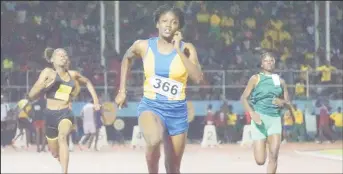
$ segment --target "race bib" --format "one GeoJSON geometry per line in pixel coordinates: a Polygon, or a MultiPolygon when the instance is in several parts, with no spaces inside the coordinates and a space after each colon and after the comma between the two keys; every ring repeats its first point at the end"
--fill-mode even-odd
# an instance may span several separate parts
{"type": "Polygon", "coordinates": [[[72,87],[65,85],[61,84],[55,94],[55,98],[58,99],[62,100],[67,101],[69,100],[70,94],[72,90],[72,87]]]}
{"type": "Polygon", "coordinates": [[[276,74],[272,74],[272,79],[275,86],[280,86],[281,81],[280,83],[280,77],[276,74]]]}
{"type": "Polygon", "coordinates": [[[171,79],[159,76],[154,76],[150,78],[150,82],[152,86],[154,92],[167,97],[170,98],[177,98],[180,96],[183,86],[183,84],[174,80],[171,80],[171,79]]]}

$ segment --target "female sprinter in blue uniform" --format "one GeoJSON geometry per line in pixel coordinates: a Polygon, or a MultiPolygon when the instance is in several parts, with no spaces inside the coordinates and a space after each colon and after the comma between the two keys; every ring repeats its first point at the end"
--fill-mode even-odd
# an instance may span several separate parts
{"type": "Polygon", "coordinates": [[[121,78],[120,89],[116,97],[115,102],[120,107],[124,103],[126,96],[126,88],[127,74],[133,58],[138,57],[142,58],[144,67],[145,78],[144,87],[144,95],[138,108],[139,120],[138,118],[140,128],[143,133],[147,145],[146,150],[146,157],[149,173],[158,173],[158,166],[160,154],[160,142],[164,142],[166,159],[165,164],[167,173],[180,173],[180,166],[186,142],[186,134],[189,126],[188,121],[186,97],[186,88],[188,76],[196,83],[200,83],[202,79],[202,74],[195,47],[190,43],[182,42],[182,36],[180,30],[184,25],[185,21],[183,13],[180,9],[163,5],[156,10],[154,14],[154,20],[160,36],[146,40],[137,40],[127,51],[124,56],[121,67],[121,78]]]}
{"type": "Polygon", "coordinates": [[[33,100],[37,99],[41,92],[45,92],[46,102],[46,108],[43,113],[45,118],[46,136],[49,148],[53,156],[58,159],[62,167],[63,173],[67,173],[69,160],[69,150],[67,142],[67,138],[71,131],[73,122],[72,116],[73,116],[70,106],[72,97],[75,97],[79,92],[79,88],[78,84],[85,84],[93,99],[95,111],[100,109],[99,101],[95,89],[90,81],[79,73],[75,71],[69,70],[69,64],[70,62],[67,53],[64,49],[60,48],[57,49],[47,48],[44,53],[46,60],[53,66],[45,68],[40,74],[37,81],[35,83],[25,99],[19,101],[18,106],[22,109],[26,109],[33,100]]]}

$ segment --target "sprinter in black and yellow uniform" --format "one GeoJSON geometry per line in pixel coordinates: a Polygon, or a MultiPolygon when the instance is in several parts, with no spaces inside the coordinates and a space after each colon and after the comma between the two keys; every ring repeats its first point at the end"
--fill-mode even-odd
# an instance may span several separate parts
{"type": "Polygon", "coordinates": [[[53,156],[59,160],[64,174],[67,173],[68,169],[69,155],[69,151],[67,142],[67,138],[72,129],[73,120],[72,117],[72,112],[70,108],[71,98],[76,96],[79,92],[79,84],[84,84],[88,89],[94,101],[94,109],[99,110],[100,108],[99,101],[94,87],[88,79],[75,71],[69,70],[69,59],[65,50],[60,48],[56,49],[48,48],[44,51],[44,55],[48,62],[52,64],[53,68],[46,68],[41,72],[37,81],[33,86],[26,99],[21,100],[18,104],[19,108],[24,109],[29,106],[32,100],[35,100],[40,92],[44,92],[47,100],[46,107],[44,113],[46,120],[46,135],[49,148],[53,156]]]}

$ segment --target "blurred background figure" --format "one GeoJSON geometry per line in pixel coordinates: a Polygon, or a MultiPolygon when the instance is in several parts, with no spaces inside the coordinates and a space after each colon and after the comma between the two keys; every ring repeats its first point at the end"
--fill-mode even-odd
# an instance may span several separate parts
{"type": "MultiPolygon", "coordinates": [[[[88,144],[86,148],[90,149],[94,139],[96,136],[97,128],[96,121],[96,117],[94,107],[94,105],[91,99],[89,99],[87,103],[83,106],[81,113],[81,117],[83,118],[83,126],[84,138],[81,142],[82,146],[86,146],[87,141],[88,143],[88,144]]],[[[95,147],[96,148],[96,144],[95,147]]],[[[94,149],[96,150],[98,149],[94,149]]]]}
{"type": "Polygon", "coordinates": [[[287,110],[284,114],[283,117],[283,139],[284,137],[283,143],[289,142],[293,142],[295,141],[294,130],[294,119],[291,114],[290,111],[287,110]]]}
{"type": "Polygon", "coordinates": [[[343,138],[343,114],[340,106],[339,108],[338,106],[337,111],[333,112],[330,116],[330,117],[333,121],[334,125],[333,123],[333,129],[335,133],[339,138],[341,141],[343,138]]]}
{"type": "Polygon", "coordinates": [[[296,140],[301,142],[305,141],[307,137],[306,132],[306,127],[305,127],[303,111],[299,109],[298,109],[296,105],[293,105],[294,123],[294,133],[296,140]]]}
{"type": "Polygon", "coordinates": [[[207,107],[207,114],[204,121],[205,121],[205,125],[214,125],[215,121],[215,113],[212,109],[212,105],[210,103],[207,107]]]}
{"type": "Polygon", "coordinates": [[[18,116],[18,126],[20,133],[13,139],[13,143],[15,143],[16,140],[22,136],[26,136],[26,150],[29,148],[32,142],[32,136],[35,131],[35,130],[32,124],[32,117],[34,113],[33,110],[32,106],[30,105],[24,109],[20,110],[18,116]]]}
{"type": "Polygon", "coordinates": [[[321,103],[320,109],[319,122],[319,132],[317,143],[323,143],[324,141],[332,143],[337,139],[335,139],[335,135],[333,133],[331,125],[330,127],[330,122],[329,109],[327,105],[329,105],[326,103],[321,103]]]}
{"type": "Polygon", "coordinates": [[[217,113],[216,111],[216,125],[215,123],[216,129],[218,140],[219,143],[227,143],[228,139],[228,135],[226,119],[225,114],[222,112],[218,111],[217,113]]]}
{"type": "Polygon", "coordinates": [[[10,111],[10,107],[9,105],[6,101],[6,100],[5,96],[1,93],[1,150],[3,151],[6,145],[5,142],[6,144],[5,140],[7,135],[6,134],[6,120],[8,115],[10,111]]]}
{"type": "Polygon", "coordinates": [[[46,147],[45,128],[45,122],[44,113],[43,111],[46,107],[46,100],[44,96],[41,96],[38,101],[33,104],[33,109],[34,109],[32,118],[33,122],[33,125],[35,129],[35,135],[36,139],[35,143],[37,147],[37,152],[46,151],[45,147],[46,147]]]}
{"type": "Polygon", "coordinates": [[[237,141],[238,132],[237,127],[237,123],[238,119],[237,114],[233,113],[233,109],[232,105],[228,105],[228,109],[226,113],[227,121],[228,141],[231,143],[236,143],[237,141]]]}

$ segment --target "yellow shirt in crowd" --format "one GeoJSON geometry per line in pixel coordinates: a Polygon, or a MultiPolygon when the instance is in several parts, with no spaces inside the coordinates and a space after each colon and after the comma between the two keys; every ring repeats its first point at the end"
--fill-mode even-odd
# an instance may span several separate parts
{"type": "Polygon", "coordinates": [[[226,45],[230,45],[234,42],[234,38],[232,32],[233,31],[224,31],[221,33],[221,37],[222,36],[224,40],[226,45]]]}
{"type": "Polygon", "coordinates": [[[199,12],[196,16],[198,23],[208,23],[209,22],[210,14],[206,12],[199,12]]]}
{"type": "Polygon", "coordinates": [[[299,82],[297,84],[296,82],[295,88],[295,92],[296,96],[304,96],[305,94],[305,85],[303,83],[299,82]]]}
{"type": "Polygon", "coordinates": [[[233,113],[234,114],[227,114],[227,125],[236,125],[237,117],[237,115],[233,113]]]}
{"type": "Polygon", "coordinates": [[[304,56],[306,60],[310,60],[314,59],[314,53],[310,52],[306,52],[304,55],[304,56]]]}
{"type": "Polygon", "coordinates": [[[210,22],[211,26],[219,26],[219,25],[221,21],[220,17],[218,15],[214,14],[213,14],[210,19],[210,22]]]}
{"type": "Polygon", "coordinates": [[[177,8],[183,9],[185,7],[186,3],[185,1],[176,1],[175,5],[176,3],[176,7],[179,7],[177,8]]]}
{"type": "Polygon", "coordinates": [[[297,109],[299,110],[294,110],[293,112],[294,114],[295,124],[303,124],[304,120],[303,114],[301,110],[297,109]]]}
{"type": "Polygon", "coordinates": [[[322,75],[321,78],[321,82],[326,82],[331,81],[331,72],[336,69],[335,67],[326,65],[324,65],[317,67],[316,71],[317,69],[317,71],[321,71],[322,75]]]}
{"type": "Polygon", "coordinates": [[[283,26],[283,22],[281,20],[277,19],[278,20],[270,20],[271,25],[275,27],[277,31],[278,29],[280,31],[283,26]]]}
{"type": "Polygon", "coordinates": [[[13,69],[13,61],[8,58],[5,58],[2,63],[4,69],[13,69]]]}
{"type": "Polygon", "coordinates": [[[271,37],[273,41],[277,41],[278,39],[278,31],[274,30],[267,30],[264,35],[264,38],[267,38],[269,35],[271,37]]]}
{"type": "Polygon", "coordinates": [[[249,17],[247,18],[246,18],[244,22],[248,27],[248,28],[253,29],[257,28],[256,27],[256,20],[254,18],[250,17],[249,17]]]}
{"type": "Polygon", "coordinates": [[[234,26],[234,22],[233,18],[225,16],[224,16],[221,21],[221,24],[219,24],[223,27],[233,27],[234,26]]]}
{"type": "Polygon", "coordinates": [[[290,34],[289,33],[289,32],[282,30],[284,31],[280,31],[279,33],[280,41],[289,40],[289,41],[293,39],[292,38],[290,34]]]}
{"type": "Polygon", "coordinates": [[[287,126],[292,126],[293,124],[293,120],[291,116],[289,111],[286,111],[284,115],[284,119],[283,117],[284,121],[284,125],[287,126]]]}
{"type": "Polygon", "coordinates": [[[338,112],[335,112],[331,114],[330,117],[334,122],[334,125],[338,127],[343,127],[343,114],[338,112]]]}

